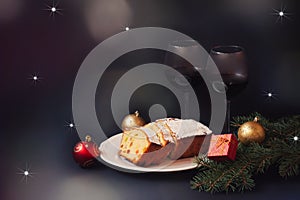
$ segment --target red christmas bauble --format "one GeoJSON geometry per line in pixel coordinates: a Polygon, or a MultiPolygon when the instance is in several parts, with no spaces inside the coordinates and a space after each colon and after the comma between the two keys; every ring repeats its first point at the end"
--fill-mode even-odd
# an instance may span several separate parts
{"type": "Polygon", "coordinates": [[[91,141],[91,137],[90,136],[86,136],[86,140],[84,141],[78,142],[75,146],[73,150],[73,155],[74,159],[80,166],[85,168],[90,167],[96,164],[97,162],[96,156],[97,158],[100,154],[97,144],[91,141]]]}

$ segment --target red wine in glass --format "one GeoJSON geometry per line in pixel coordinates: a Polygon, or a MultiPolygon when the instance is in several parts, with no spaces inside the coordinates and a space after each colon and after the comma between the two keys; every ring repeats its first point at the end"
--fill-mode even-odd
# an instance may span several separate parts
{"type": "Polygon", "coordinates": [[[211,49],[210,54],[211,58],[215,63],[223,80],[223,83],[213,83],[213,87],[217,92],[219,88],[225,88],[226,92],[227,102],[227,112],[226,121],[225,125],[224,130],[229,133],[230,131],[230,104],[231,100],[243,90],[244,90],[247,84],[248,78],[248,67],[246,61],[245,52],[243,47],[232,45],[228,46],[217,46],[211,49]],[[221,85],[224,87],[217,87],[221,85]]]}
{"type": "Polygon", "coordinates": [[[227,99],[230,100],[233,98],[246,88],[247,83],[247,79],[245,76],[238,74],[221,74],[223,81],[226,86],[226,91],[227,99]]]}

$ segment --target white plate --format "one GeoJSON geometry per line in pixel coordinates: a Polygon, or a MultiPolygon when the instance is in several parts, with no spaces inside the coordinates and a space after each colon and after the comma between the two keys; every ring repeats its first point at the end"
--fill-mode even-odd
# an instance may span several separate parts
{"type": "Polygon", "coordinates": [[[181,159],[174,161],[167,161],[159,165],[152,166],[148,167],[141,167],[134,164],[119,156],[118,153],[121,140],[122,136],[122,132],[109,138],[100,144],[99,151],[100,149],[100,158],[105,162],[111,166],[111,167],[122,171],[129,172],[170,172],[186,170],[196,168],[198,164],[194,163],[194,158],[187,158],[181,159]]]}

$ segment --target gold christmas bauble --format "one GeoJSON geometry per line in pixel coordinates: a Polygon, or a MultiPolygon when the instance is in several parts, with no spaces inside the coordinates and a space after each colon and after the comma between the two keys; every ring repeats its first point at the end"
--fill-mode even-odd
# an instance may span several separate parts
{"type": "Polygon", "coordinates": [[[262,125],[257,122],[259,118],[255,117],[254,121],[250,121],[243,124],[239,127],[238,132],[238,137],[239,141],[246,145],[252,142],[254,142],[261,143],[265,138],[265,131],[262,125]]]}
{"type": "Polygon", "coordinates": [[[145,125],[145,121],[141,118],[138,111],[137,110],[134,114],[130,114],[125,117],[122,122],[122,130],[131,129],[129,128],[137,127],[145,125]]]}

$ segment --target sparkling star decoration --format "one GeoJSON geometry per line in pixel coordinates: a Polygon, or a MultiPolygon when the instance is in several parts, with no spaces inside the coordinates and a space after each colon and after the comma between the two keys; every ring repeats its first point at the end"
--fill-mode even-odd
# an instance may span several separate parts
{"type": "Polygon", "coordinates": [[[273,13],[272,14],[277,16],[276,24],[279,20],[281,24],[284,18],[291,20],[292,19],[288,16],[292,14],[285,11],[286,10],[284,6],[280,6],[282,7],[278,10],[277,9],[273,9],[273,13]]]}
{"type": "Polygon", "coordinates": [[[47,9],[44,9],[50,12],[49,16],[54,17],[55,17],[55,14],[59,14],[62,15],[62,8],[61,10],[58,6],[58,3],[54,3],[54,1],[52,2],[52,6],[48,5],[46,5],[47,9]]]}
{"type": "Polygon", "coordinates": [[[270,91],[264,91],[263,94],[266,98],[266,100],[277,99],[276,95],[277,96],[278,95],[270,91]]]}
{"type": "Polygon", "coordinates": [[[297,144],[299,142],[299,138],[296,134],[295,136],[292,136],[291,139],[294,144],[297,144]]]}
{"type": "Polygon", "coordinates": [[[32,74],[29,78],[32,82],[34,84],[35,84],[41,80],[42,78],[36,74],[32,74]]]}
{"type": "Polygon", "coordinates": [[[21,181],[23,181],[21,182],[25,181],[27,185],[28,182],[28,179],[31,178],[33,178],[33,174],[36,174],[32,172],[28,166],[27,162],[25,168],[26,169],[22,169],[18,168],[19,172],[17,174],[21,175],[22,177],[21,181]]]}
{"type": "Polygon", "coordinates": [[[66,125],[64,126],[69,127],[67,128],[71,131],[74,131],[74,128],[76,128],[76,124],[75,126],[74,122],[70,121],[71,122],[66,122],[66,125]]]}

